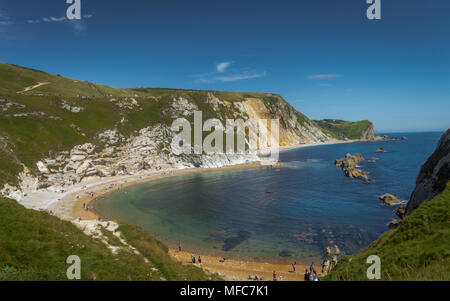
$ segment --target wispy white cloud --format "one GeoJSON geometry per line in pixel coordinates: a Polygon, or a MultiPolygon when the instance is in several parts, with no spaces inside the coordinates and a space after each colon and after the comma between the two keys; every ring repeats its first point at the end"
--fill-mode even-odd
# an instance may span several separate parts
{"type": "Polygon", "coordinates": [[[10,18],[7,12],[2,10],[0,10],[0,25],[11,25],[16,24],[10,18]]]}
{"type": "Polygon", "coordinates": [[[309,79],[318,80],[323,80],[335,78],[341,77],[341,75],[337,74],[312,74],[308,76],[309,79]]]}
{"type": "Polygon", "coordinates": [[[232,72],[229,71],[229,67],[235,62],[229,61],[227,62],[223,62],[216,64],[216,71],[201,74],[192,76],[196,78],[196,83],[203,83],[226,82],[231,82],[259,78],[266,76],[267,72],[263,71],[243,69],[231,70],[232,72]]]}
{"type": "MultiPolygon", "coordinates": [[[[55,17],[51,16],[49,17],[43,17],[39,19],[31,19],[27,20],[27,23],[30,24],[49,23],[56,22],[63,22],[65,21],[69,22],[74,20],[69,20],[66,16],[59,17],[55,17]]],[[[93,17],[94,15],[94,13],[90,14],[87,14],[83,15],[81,20],[75,20],[79,22],[84,19],[89,19],[93,17]]]]}
{"type": "Polygon", "coordinates": [[[47,18],[45,17],[41,19],[44,22],[59,22],[67,20],[67,18],[65,17],[54,17],[52,16],[47,18]]]}
{"type": "Polygon", "coordinates": [[[221,62],[216,65],[216,68],[217,72],[221,73],[225,72],[228,67],[233,63],[231,62],[221,62]]]}
{"type": "Polygon", "coordinates": [[[215,79],[219,81],[226,82],[238,81],[243,80],[258,78],[260,78],[266,76],[267,73],[266,72],[256,73],[249,73],[245,72],[245,73],[229,75],[230,76],[224,76],[216,77],[215,79]]]}

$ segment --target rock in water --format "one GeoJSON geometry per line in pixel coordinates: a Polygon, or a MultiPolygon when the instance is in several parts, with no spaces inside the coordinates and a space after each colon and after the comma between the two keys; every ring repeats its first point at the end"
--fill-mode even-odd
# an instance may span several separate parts
{"type": "Polygon", "coordinates": [[[378,153],[383,153],[387,151],[383,148],[381,147],[380,147],[376,149],[377,154],[378,153]]]}
{"type": "Polygon", "coordinates": [[[367,183],[371,182],[371,180],[368,176],[368,173],[362,170],[356,168],[358,162],[365,160],[360,154],[350,155],[352,154],[348,154],[343,158],[335,160],[335,166],[340,167],[341,167],[345,175],[350,178],[357,178],[362,180],[367,183]]]}
{"type": "Polygon", "coordinates": [[[388,205],[395,205],[400,203],[401,201],[397,198],[391,194],[387,193],[383,195],[378,198],[388,205]]]}
{"type": "Polygon", "coordinates": [[[398,208],[394,210],[394,213],[401,219],[403,219],[405,217],[406,213],[406,207],[404,204],[403,206],[399,206],[398,208]]]}
{"type": "Polygon", "coordinates": [[[402,220],[394,219],[390,222],[389,221],[388,227],[391,229],[397,228],[400,225],[401,221],[402,220]]]}
{"type": "Polygon", "coordinates": [[[335,250],[335,254],[338,255],[340,254],[340,250],[338,246],[336,245],[334,246],[335,250]]]}

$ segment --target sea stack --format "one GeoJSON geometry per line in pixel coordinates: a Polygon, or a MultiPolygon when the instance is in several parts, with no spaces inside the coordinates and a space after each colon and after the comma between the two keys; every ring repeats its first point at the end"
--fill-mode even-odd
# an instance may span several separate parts
{"type": "Polygon", "coordinates": [[[362,155],[358,154],[353,155],[349,154],[348,154],[343,158],[335,160],[335,166],[340,167],[341,167],[347,177],[360,179],[367,183],[371,182],[371,180],[368,176],[368,172],[358,169],[357,168],[357,163],[362,161],[365,160],[362,155]]]}

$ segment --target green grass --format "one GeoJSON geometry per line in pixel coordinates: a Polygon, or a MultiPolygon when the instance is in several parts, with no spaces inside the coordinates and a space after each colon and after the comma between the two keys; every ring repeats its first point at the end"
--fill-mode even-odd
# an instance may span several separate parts
{"type": "Polygon", "coordinates": [[[437,196],[432,200],[424,203],[410,215],[404,219],[398,228],[387,231],[376,241],[358,255],[344,258],[340,260],[336,268],[324,280],[366,280],[366,270],[371,265],[366,263],[367,256],[376,255],[381,258],[381,280],[412,281],[446,280],[450,279],[450,186],[449,182],[443,193],[437,196]]]}
{"type": "Polygon", "coordinates": [[[370,121],[366,120],[354,122],[344,121],[342,120],[326,119],[324,120],[314,121],[324,132],[336,138],[341,139],[345,138],[352,139],[360,139],[363,132],[373,125],[370,121]]]}
{"type": "MultiPolygon", "coordinates": [[[[151,263],[145,263],[143,257],[127,251],[123,251],[115,255],[100,241],[87,236],[70,222],[63,221],[46,213],[25,209],[14,201],[0,197],[0,280],[16,280],[20,281],[33,280],[67,280],[66,271],[69,266],[66,262],[67,256],[76,255],[81,258],[81,280],[159,280],[163,278],[169,280],[206,280],[209,276],[200,269],[192,266],[185,266],[175,261],[168,255],[166,247],[143,230],[137,227],[124,225],[119,226],[126,241],[135,245],[151,263]]],[[[114,238],[110,237],[112,245],[118,242],[114,238]]]]}

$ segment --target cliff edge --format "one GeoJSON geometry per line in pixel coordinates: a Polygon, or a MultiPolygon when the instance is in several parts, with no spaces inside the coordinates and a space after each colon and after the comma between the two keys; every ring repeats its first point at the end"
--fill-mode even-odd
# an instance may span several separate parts
{"type": "Polygon", "coordinates": [[[435,151],[422,166],[416,181],[416,187],[411,196],[406,208],[406,215],[410,214],[423,203],[432,199],[439,194],[445,189],[447,183],[450,179],[450,128],[443,135],[439,141],[435,151]]]}

